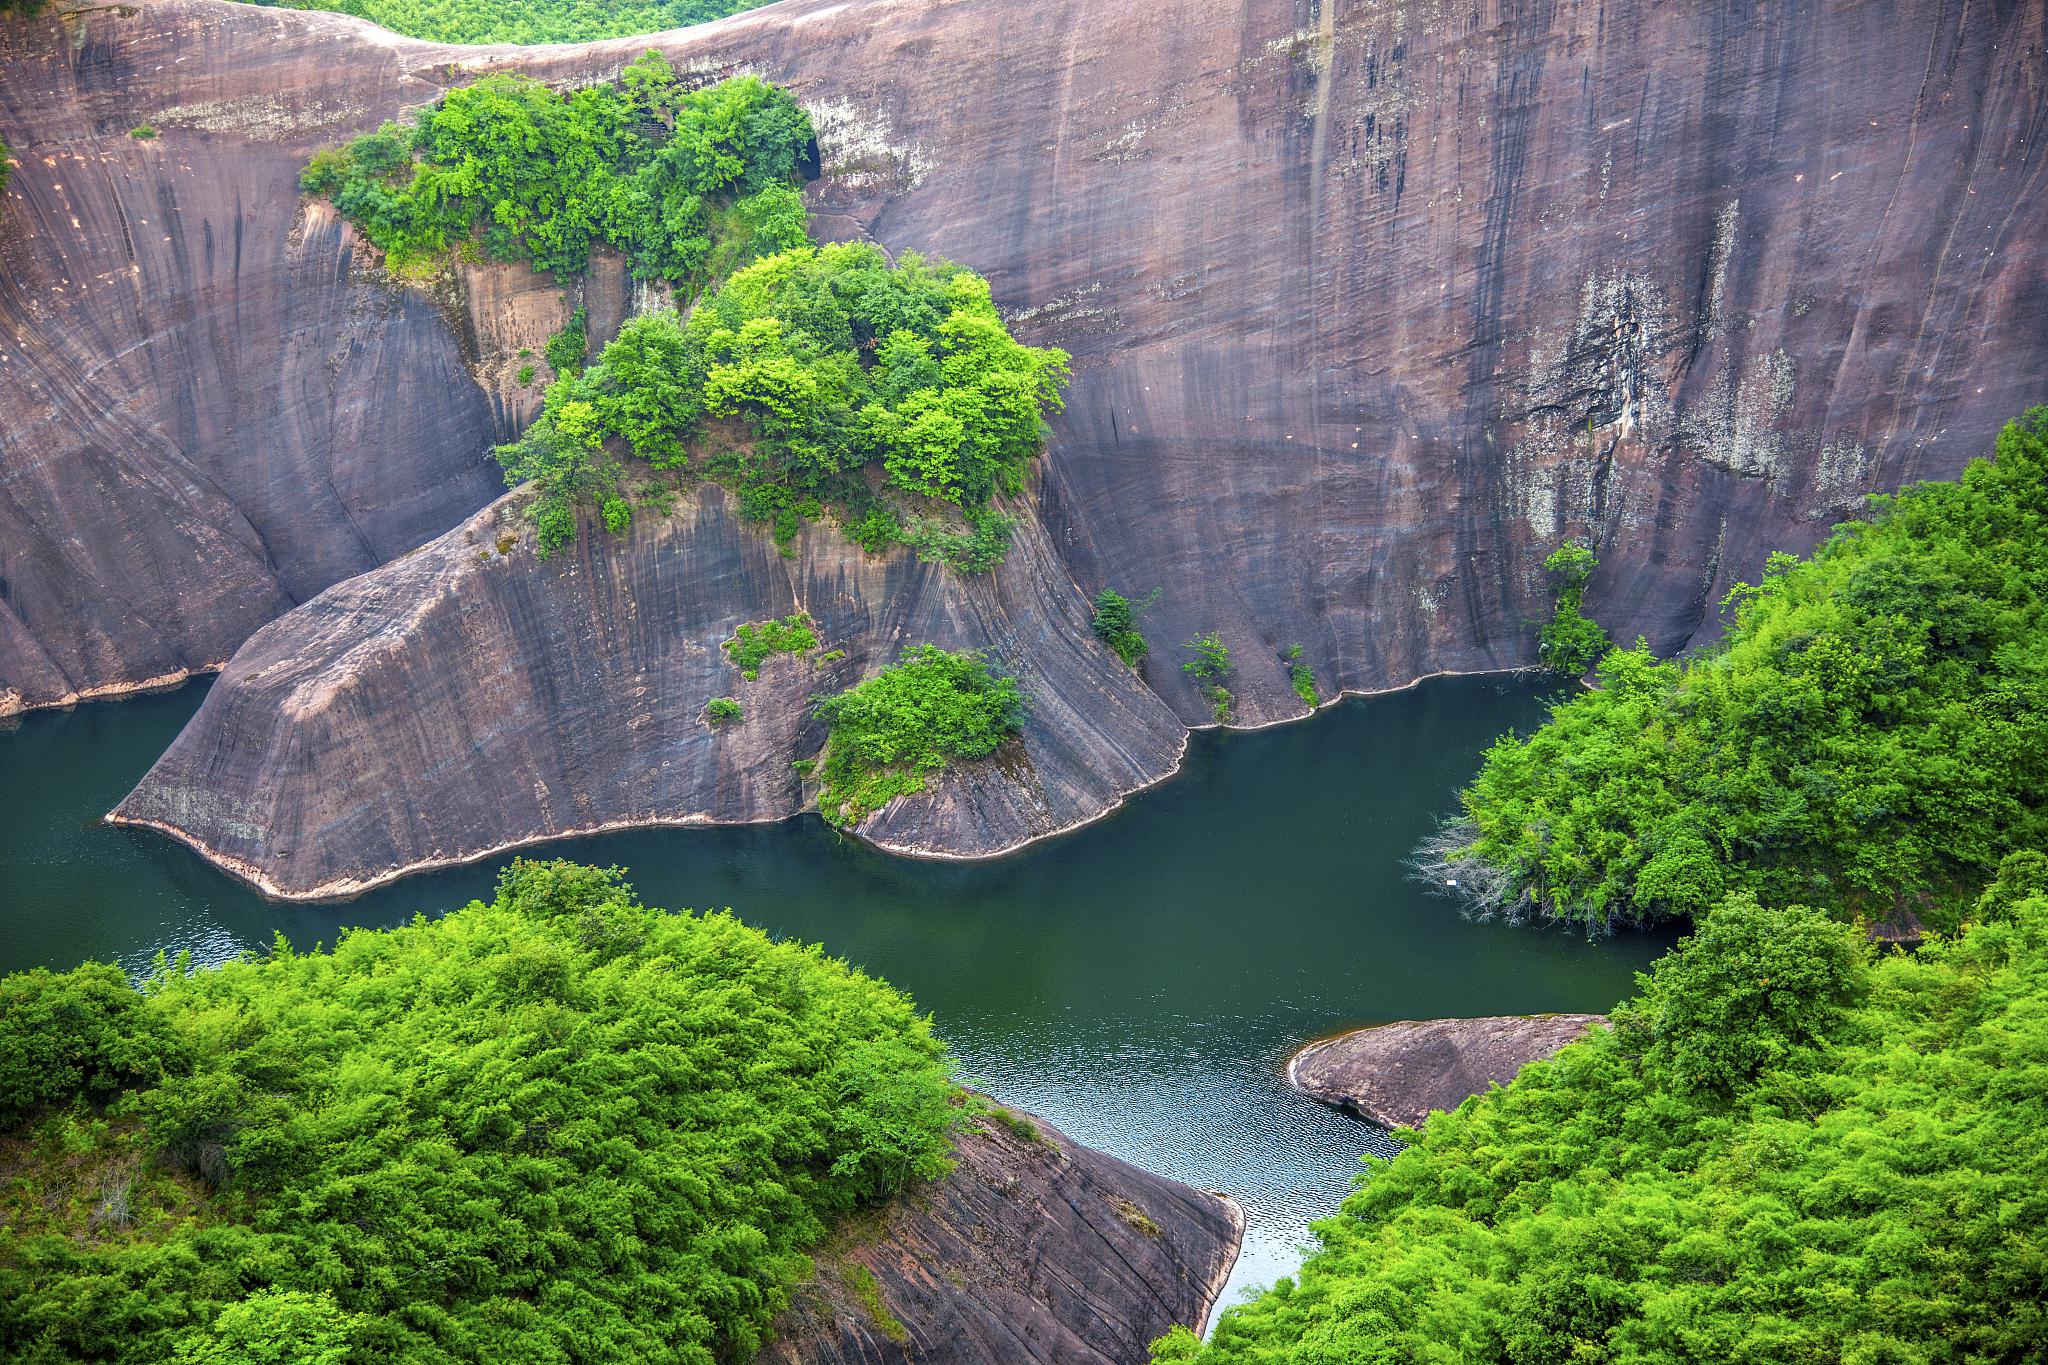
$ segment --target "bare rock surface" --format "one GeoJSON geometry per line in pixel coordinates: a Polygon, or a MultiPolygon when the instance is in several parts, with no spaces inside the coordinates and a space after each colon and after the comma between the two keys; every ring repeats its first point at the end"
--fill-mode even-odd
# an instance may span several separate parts
{"type": "Polygon", "coordinates": [[[1235,1262],[1243,1221],[1235,1205],[1075,1144],[1034,1117],[1023,1134],[990,1119],[971,1124],[958,1143],[953,1173],[847,1228],[818,1257],[819,1271],[775,1326],[775,1340],[756,1360],[794,1365],[1039,1365],[1117,1365],[1148,1360],[1148,1344],[1174,1324],[1202,1325],[1235,1262]]]}
{"type": "Polygon", "coordinates": [[[1290,1059],[1287,1075],[1291,1085],[1313,1098],[1387,1127],[1419,1127],[1431,1112],[1451,1110],[1467,1098],[1509,1081],[1528,1063],[1550,1056],[1607,1020],[1602,1015],[1548,1014],[1396,1022],[1353,1031],[1306,1045],[1290,1059]]]}
{"type": "MultiPolygon", "coordinates": [[[[0,370],[22,399],[0,413],[0,706],[33,705],[218,664],[266,619],[462,520],[492,496],[483,446],[531,410],[504,372],[554,316],[515,280],[470,281],[467,302],[390,288],[331,214],[293,191],[302,156],[491,69],[523,69],[565,84],[607,76],[650,45],[707,79],[745,69],[792,86],[819,124],[824,175],[808,192],[819,232],[956,257],[987,274],[1021,336],[1075,353],[1075,381],[1034,489],[1031,543],[993,588],[927,585],[918,600],[960,603],[928,618],[867,599],[846,612],[882,630],[950,620],[944,642],[988,644],[1072,704],[1037,721],[1036,787],[1013,799],[997,765],[886,811],[867,831],[889,846],[944,855],[992,852],[1094,812],[1171,766],[1152,704],[1100,683],[1107,660],[1083,634],[1035,656],[1054,618],[1004,616],[1016,602],[1084,600],[1102,586],[1165,594],[1144,622],[1158,652],[1144,679],[1183,727],[1210,719],[1173,646],[1213,628],[1234,650],[1238,723],[1302,715],[1280,654],[1298,641],[1325,694],[1532,662],[1547,549],[1585,535],[1602,559],[1587,602],[1615,636],[1675,649],[1714,631],[1713,603],[1773,549],[1804,550],[1867,491],[1952,473],[2040,390],[2048,359],[2043,142],[2048,132],[2048,1],[1532,6],[1465,0],[1167,0],[1140,8],[1055,0],[796,0],[655,38],[534,49],[434,47],[347,18],[188,0],[147,0],[0,26],[0,124],[19,160],[0,226],[0,370]],[[1111,758],[1090,780],[1046,776],[1052,749],[1111,758]],[[1092,693],[1133,714],[1079,720],[1092,693]]],[[[286,890],[348,882],[549,832],[659,819],[770,818],[794,805],[789,749],[647,763],[647,732],[680,735],[702,700],[693,687],[641,694],[632,731],[609,708],[661,641],[701,637],[709,618],[675,616],[705,579],[731,588],[721,612],[759,620],[795,599],[771,563],[688,522],[552,566],[452,579],[399,560],[257,639],[132,806],[286,890]],[[380,653],[407,655],[417,685],[356,707],[289,707],[266,673],[347,660],[346,682],[380,653]],[[568,649],[543,631],[592,616],[584,599],[542,604],[547,588],[602,583],[690,584],[568,649]],[[494,672],[438,658],[461,611],[496,625],[494,672]],[[337,767],[375,772],[393,785],[376,807],[319,789],[337,767]],[[488,767],[447,736],[488,737],[488,767]]],[[[894,593],[906,570],[856,568],[833,553],[835,583],[894,593]]],[[[613,272],[587,284],[594,323],[635,303],[613,272]]],[[[909,638],[847,634],[848,657],[876,663],[909,638]]]]}
{"type": "Polygon", "coordinates": [[[0,22],[0,131],[15,151],[11,182],[0,211],[0,571],[0,714],[133,688],[219,667],[257,627],[322,589],[439,534],[503,489],[488,457],[492,416],[435,301],[385,282],[332,209],[299,197],[296,166],[313,148],[375,120],[405,84],[361,25],[301,24],[250,6],[147,4],[0,22]],[[153,141],[128,136],[145,122],[163,130],[153,141]]]}
{"type": "Polygon", "coordinates": [[[808,796],[792,760],[814,756],[824,743],[809,698],[852,685],[918,642],[981,650],[1020,681],[1032,701],[1023,736],[986,763],[938,777],[931,796],[902,799],[868,821],[869,838],[904,853],[991,853],[1082,822],[1173,770],[1186,734],[1167,707],[1091,637],[1088,605],[1065,577],[1041,528],[1025,519],[1000,571],[967,581],[920,563],[905,549],[877,559],[821,527],[804,532],[792,560],[736,516],[723,488],[702,486],[664,516],[642,514],[620,539],[587,527],[576,549],[541,562],[517,492],[412,555],[338,586],[264,628],[236,655],[190,725],[113,814],[116,821],[166,829],[274,896],[346,896],[418,866],[460,861],[518,843],[633,824],[694,824],[779,818],[800,811],[808,796]],[[799,611],[812,616],[822,643],[807,656],[772,655],[749,682],[721,647],[741,624],[799,611]],[[745,719],[712,728],[702,709],[720,695],[740,701],[745,719]]]}

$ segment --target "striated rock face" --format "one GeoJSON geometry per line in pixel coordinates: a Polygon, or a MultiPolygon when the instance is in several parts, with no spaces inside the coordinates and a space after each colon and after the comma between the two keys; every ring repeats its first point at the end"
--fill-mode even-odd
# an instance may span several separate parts
{"type": "Polygon", "coordinates": [[[1029,1138],[991,1121],[972,1126],[958,1144],[952,1175],[848,1230],[819,1256],[820,1271],[775,1326],[775,1341],[756,1360],[794,1365],[986,1365],[1111,1365],[1148,1360],[1147,1345],[1174,1324],[1202,1325],[1228,1277],[1242,1232],[1242,1218],[1231,1201],[1177,1184],[1073,1143],[1036,1118],[1029,1138]]]}
{"type": "MultiPolygon", "coordinates": [[[[1022,652],[1046,621],[1005,619],[1010,603],[1165,589],[1145,624],[1158,653],[1145,678],[1184,726],[1209,718],[1172,645],[1214,628],[1234,650],[1240,723],[1301,715],[1279,652],[1299,641],[1325,692],[1532,662],[1544,555],[1564,535],[1589,536],[1603,562],[1587,601],[1615,636],[1674,649],[1713,631],[1712,604],[1771,549],[1805,549],[1866,490],[1953,472],[2041,389],[2048,362],[2041,137],[2048,132],[2048,2],[1501,5],[1480,0],[1167,0],[1141,7],[989,0],[797,0],[659,38],[530,50],[433,48],[333,16],[160,0],[0,28],[0,128],[24,154],[0,232],[2,371],[34,400],[0,414],[0,683],[20,704],[217,661],[256,625],[328,581],[406,548],[484,504],[486,432],[531,410],[503,372],[548,320],[516,281],[477,282],[442,311],[357,273],[346,234],[290,189],[300,155],[488,69],[516,67],[566,82],[607,75],[651,43],[706,77],[745,67],[793,86],[819,122],[826,174],[809,192],[819,232],[953,256],[987,273],[1024,338],[1073,351],[1076,379],[1033,496],[1038,528],[995,588],[949,585],[928,594],[988,605],[947,640],[991,644],[1064,698],[1087,696],[1104,666],[1084,640],[1035,659],[1022,652]],[[145,119],[164,131],[151,145],[122,136],[145,119]]],[[[752,753],[746,773],[692,759],[694,778],[613,784],[646,755],[552,638],[520,631],[584,610],[519,601],[462,603],[505,626],[490,689],[418,688],[377,710],[286,712],[253,665],[231,670],[180,749],[133,800],[289,889],[323,884],[294,863],[343,835],[321,824],[325,753],[407,781],[335,867],[377,868],[465,854],[536,831],[643,819],[768,818],[791,804],[786,751],[752,753]],[[420,780],[473,763],[466,735],[527,725],[578,736],[575,762],[539,758],[561,739],[505,741],[489,781],[420,780]],[[557,784],[579,767],[611,784],[557,784]]],[[[306,661],[438,647],[449,608],[408,595],[449,587],[400,562],[251,647],[278,667],[288,640],[326,640],[306,661]]],[[[934,852],[985,853],[1065,816],[977,826],[1005,780],[990,768],[877,818],[882,840],[934,852]]],[[[1114,768],[1044,804],[1083,816],[1171,761],[1112,716],[1058,741],[1119,751],[1114,768]]],[[[672,527],[673,581],[720,577],[730,548],[672,527]]],[[[642,641],[695,637],[701,622],[640,598],[642,641]]],[[[649,692],[655,729],[680,734],[702,698],[649,692]]],[[[725,608],[758,620],[790,600],[752,577],[725,608]]],[[[471,582],[475,594],[567,579],[532,566],[471,582]]],[[[647,582],[639,532],[617,566],[582,572],[647,582]]],[[[592,282],[593,318],[628,301],[610,275],[592,282]]],[[[904,570],[845,569],[861,592],[890,589],[904,570]]],[[[848,619],[903,621],[889,601],[865,601],[848,619]]],[[[872,636],[849,653],[876,661],[902,641],[872,636]]]]}
{"type": "Polygon", "coordinates": [[[1549,1057],[1607,1020],[1601,1015],[1553,1014],[1397,1022],[1358,1030],[1307,1044],[1289,1060],[1288,1082],[1314,1099],[1388,1127],[1419,1127],[1431,1112],[1452,1110],[1465,1099],[1509,1081],[1529,1062],[1549,1057]]]}
{"type": "Polygon", "coordinates": [[[1083,821],[1172,770],[1186,734],[1167,707],[1092,639],[1088,611],[1036,522],[1024,521],[1002,574],[965,581],[917,563],[907,549],[878,560],[823,529],[804,532],[793,560],[734,516],[725,490],[710,485],[681,500],[671,516],[641,515],[623,539],[587,528],[576,549],[540,562],[520,494],[514,494],[421,550],[335,588],[258,632],[232,661],[192,722],[113,817],[167,830],[274,895],[345,896],[413,867],[470,858],[511,844],[620,825],[754,820],[796,813],[806,796],[792,759],[816,755],[825,734],[810,718],[810,696],[850,686],[917,642],[984,649],[1029,692],[1032,707],[1022,739],[925,800],[902,801],[870,820],[868,834],[885,847],[912,853],[991,853],[1083,821]],[[772,655],[750,683],[719,646],[742,622],[809,612],[823,641],[809,656],[772,655]],[[746,718],[713,730],[701,711],[713,696],[737,698],[746,718]]]}
{"type": "Polygon", "coordinates": [[[330,585],[439,534],[502,490],[487,457],[491,414],[434,302],[380,281],[331,209],[299,200],[295,164],[302,153],[375,119],[407,86],[358,24],[292,23],[245,6],[108,6],[74,18],[0,21],[0,129],[16,152],[11,185],[0,206],[0,480],[0,714],[217,668],[261,624],[330,585]],[[127,136],[146,121],[164,129],[154,142],[127,136]]]}

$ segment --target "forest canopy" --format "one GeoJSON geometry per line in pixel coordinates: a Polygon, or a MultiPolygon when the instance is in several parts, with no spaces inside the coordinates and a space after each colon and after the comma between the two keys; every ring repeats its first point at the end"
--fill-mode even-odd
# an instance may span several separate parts
{"type": "Polygon", "coordinates": [[[1454,882],[1482,912],[1543,913],[1592,925],[1702,914],[1734,890],[1878,922],[1906,915],[1949,928],[2012,850],[2048,845],[2048,408],[2035,408],[2000,434],[1993,461],[1974,461],[1959,478],[1872,499],[1867,520],[1844,524],[1807,562],[1774,555],[1759,585],[1739,585],[1727,599],[1734,615],[1722,644],[1688,660],[1659,661],[1642,645],[1610,652],[1599,665],[1599,689],[1566,699],[1531,737],[1506,736],[1493,747],[1425,867],[1433,882],[1454,882]]]}
{"type": "Polygon", "coordinates": [[[109,966],[0,979],[0,1075],[9,1097],[0,1132],[0,1355],[9,1360],[127,1362],[632,1360],[702,1364],[750,1357],[833,1220],[946,1169],[956,1098],[944,1050],[904,996],[810,947],[772,941],[726,914],[671,914],[641,906],[615,870],[516,861],[491,901],[395,929],[347,931],[332,951],[299,952],[286,943],[209,971],[163,963],[137,991],[109,966]]]}
{"type": "Polygon", "coordinates": [[[657,471],[689,470],[732,486],[744,516],[772,523],[781,542],[829,505],[836,508],[851,537],[873,549],[907,535],[898,507],[946,505],[975,524],[1000,516],[987,507],[996,494],[1018,492],[1068,374],[1064,352],[1021,345],[1006,330],[982,276],[908,253],[893,263],[874,245],[851,243],[786,250],[741,269],[686,315],[660,310],[630,319],[593,366],[549,386],[541,419],[498,456],[513,480],[539,483],[542,549],[549,553],[574,535],[573,503],[589,499],[607,512],[626,497],[621,452],[657,471]]]}
{"type": "Polygon", "coordinates": [[[516,73],[497,73],[449,91],[410,125],[394,122],[313,157],[301,175],[302,188],[326,197],[402,270],[473,239],[494,259],[525,261],[565,279],[583,270],[595,245],[608,245],[626,255],[638,277],[700,285],[714,276],[714,244],[762,254],[806,241],[798,184],[816,152],[812,122],[787,91],[748,75],[689,89],[658,51],[648,51],[616,79],[560,94],[536,79],[516,73]]]}
{"type": "Polygon", "coordinates": [[[1704,915],[1694,935],[1638,982],[1642,994],[1590,1038],[1524,1070],[1511,1085],[1433,1117],[1408,1150],[1369,1171],[1337,1215],[1314,1225],[1321,1249],[1259,1299],[1224,1313],[1207,1348],[1181,1330],[1156,1345],[1156,1360],[1214,1365],[1328,1365],[1332,1362],[1994,1361],[2035,1359],[2048,1327],[2048,1039],[2048,860],[2017,855],[1961,937],[1872,961],[1858,931],[1813,908],[1766,909],[1740,893],[1704,915]]]}
{"type": "Polygon", "coordinates": [[[650,51],[613,81],[560,94],[530,77],[501,73],[449,92],[410,126],[394,123],[313,157],[301,177],[306,191],[330,197],[401,272],[473,250],[576,278],[600,244],[624,253],[636,275],[674,286],[680,306],[633,317],[586,370],[581,319],[547,347],[555,373],[535,424],[496,454],[510,482],[538,485],[531,509],[543,558],[574,541],[585,505],[615,534],[630,526],[636,503],[662,505],[685,477],[713,477],[735,491],[743,517],[768,524],[786,552],[800,527],[832,507],[849,537],[873,552],[900,541],[963,572],[986,572],[1005,557],[1011,525],[990,500],[1019,490],[1069,375],[1066,353],[1017,343],[996,311],[987,281],[967,269],[907,253],[894,262],[871,244],[812,247],[799,182],[816,155],[812,123],[787,92],[748,75],[689,90],[659,53],[650,51]]]}

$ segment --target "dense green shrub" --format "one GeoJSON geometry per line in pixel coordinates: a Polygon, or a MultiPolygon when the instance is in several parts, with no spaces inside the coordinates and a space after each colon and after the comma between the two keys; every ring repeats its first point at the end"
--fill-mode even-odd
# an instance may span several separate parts
{"type": "Polygon", "coordinates": [[[63,974],[39,969],[0,978],[0,1129],[19,1123],[39,1106],[81,1095],[102,1103],[130,1087],[153,1083],[189,1068],[190,1058],[181,1040],[112,965],[91,964],[63,974]]]}
{"type": "Polygon", "coordinates": [[[1156,1345],[1156,1360],[1211,1365],[1324,1365],[1339,1361],[1717,1361],[1966,1362],[2038,1360],[2048,1322],[2048,1054],[2048,901],[2039,880],[1959,938],[1867,965],[1857,934],[1815,910],[1770,910],[1738,897],[1707,914],[1697,934],[1641,981],[1642,996],[1593,1037],[1525,1070],[1511,1085],[1432,1118],[1408,1151],[1370,1171],[1337,1215],[1314,1226],[1321,1249],[1254,1303],[1225,1312],[1206,1349],[1183,1329],[1156,1345]]]}
{"type": "Polygon", "coordinates": [[[1291,686],[1295,692],[1312,710],[1320,705],[1321,699],[1313,669],[1303,658],[1303,646],[1298,643],[1289,646],[1285,654],[1291,686]]]}
{"type": "Polygon", "coordinates": [[[628,451],[656,471],[691,470],[734,488],[744,517],[771,525],[785,547],[802,524],[834,506],[864,544],[894,535],[966,572],[984,571],[1000,560],[1009,542],[1010,521],[987,505],[998,493],[1017,492],[1068,374],[1064,352],[1022,346],[1004,328],[981,276],[907,253],[893,264],[872,244],[843,244],[781,252],[741,269],[687,316],[661,310],[630,319],[587,372],[550,385],[541,420],[497,455],[511,480],[537,479],[545,495],[587,501],[618,491],[622,471],[611,450],[628,451]],[[925,513],[901,519],[868,476],[906,508],[947,506],[965,517],[968,530],[956,533],[925,513]]]}
{"type": "Polygon", "coordinates": [[[1135,624],[1138,617],[1159,599],[1160,593],[1158,589],[1141,601],[1135,603],[1111,589],[1106,588],[1097,594],[1091,626],[1094,634],[1131,668],[1139,668],[1149,649],[1148,642],[1135,624]]]}
{"type": "Polygon", "coordinates": [[[2010,850],[2048,845],[2048,408],[2033,410],[1999,436],[1995,462],[1974,462],[1957,482],[1926,484],[1873,500],[1868,521],[1846,524],[1805,563],[1774,555],[1761,583],[1729,594],[1735,617],[1721,646],[1686,662],[1657,662],[1644,647],[1610,652],[1600,665],[1600,689],[1562,701],[1535,735],[1497,742],[1424,868],[1435,881],[1454,880],[1483,910],[1535,911],[1590,923],[1698,914],[1734,889],[1882,921],[1907,910],[1938,926],[1949,925],[2010,850]]]}
{"type": "MultiPolygon", "coordinates": [[[[627,255],[637,276],[704,285],[722,225],[736,224],[748,249],[766,253],[804,242],[802,216],[789,220],[792,191],[815,145],[810,120],[786,91],[746,75],[699,90],[687,89],[660,54],[650,51],[611,82],[559,94],[532,77],[502,72],[449,91],[410,125],[393,123],[312,158],[301,177],[302,188],[328,197],[401,270],[430,259],[480,233],[484,249],[496,259],[522,260],[566,278],[583,270],[593,246],[606,243],[627,255]],[[772,197],[760,206],[743,202],[762,192],[772,197]]],[[[728,269],[742,258],[730,249],[723,259],[728,269]]]]}
{"type": "Polygon", "coordinates": [[[464,44],[510,43],[526,45],[628,37],[699,24],[752,8],[763,0],[522,0],[514,5],[503,0],[255,0],[280,7],[344,13],[360,17],[397,32],[436,42],[464,44]]]}
{"type": "Polygon", "coordinates": [[[548,338],[543,348],[545,358],[558,375],[573,377],[583,369],[588,350],[587,319],[586,309],[578,306],[566,325],[548,338]]]}
{"type": "Polygon", "coordinates": [[[816,647],[819,642],[813,623],[806,613],[799,611],[782,620],[743,624],[737,628],[734,636],[721,644],[744,678],[757,679],[762,664],[771,654],[784,653],[800,655],[816,647]]]}
{"type": "Polygon", "coordinates": [[[1233,694],[1222,682],[1234,669],[1228,646],[1213,631],[1196,636],[1181,647],[1192,652],[1194,657],[1182,663],[1182,670],[1196,681],[1202,693],[1210,702],[1215,719],[1219,724],[1228,723],[1234,698],[1233,694]]]}
{"type": "Polygon", "coordinates": [[[148,141],[156,139],[159,135],[159,130],[152,125],[145,123],[132,128],[129,135],[133,139],[141,141],[148,141]]]}
{"type": "Polygon", "coordinates": [[[1605,630],[1581,612],[1585,586],[1598,562],[1587,547],[1570,543],[1561,546],[1546,559],[1544,566],[1556,589],[1554,617],[1540,632],[1539,653],[1547,668],[1570,677],[1582,676],[1610,646],[1605,630]]]}
{"type": "Polygon", "coordinates": [[[1005,737],[1022,729],[1026,701],[1014,679],[996,676],[979,653],[952,653],[928,644],[907,649],[900,660],[849,691],[816,700],[815,713],[828,727],[827,745],[816,770],[822,783],[820,811],[832,823],[848,827],[898,796],[921,790],[928,775],[954,761],[984,757],[993,752],[1005,737]]]}
{"type": "Polygon", "coordinates": [[[725,697],[711,699],[705,706],[705,715],[708,723],[714,726],[742,720],[744,716],[743,708],[737,700],[725,697]]]}
{"type": "MultiPolygon", "coordinates": [[[[494,901],[389,931],[347,931],[331,953],[278,947],[212,971],[162,970],[136,994],[106,968],[6,980],[10,1004],[81,996],[88,1021],[114,1017],[173,1039],[185,1064],[119,1073],[134,1088],[106,1120],[56,1107],[8,1139],[14,1163],[37,1162],[47,1177],[0,1188],[0,1355],[10,1360],[135,1362],[632,1360],[704,1364],[750,1358],[828,1224],[840,1215],[944,1169],[955,1102],[943,1050],[905,998],[812,948],[772,941],[730,917],[645,910],[613,871],[520,861],[503,877],[494,901]],[[95,1171],[129,1173],[121,1215],[87,1221],[89,1205],[59,1197],[95,1171]]],[[[66,1032],[30,1018],[29,1036],[66,1032]]]]}

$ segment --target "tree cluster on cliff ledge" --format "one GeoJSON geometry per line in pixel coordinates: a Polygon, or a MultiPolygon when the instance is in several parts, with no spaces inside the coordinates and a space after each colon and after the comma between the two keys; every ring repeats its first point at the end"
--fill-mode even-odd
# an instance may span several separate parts
{"type": "Polygon", "coordinates": [[[809,1263],[805,1253],[841,1216],[945,1169],[957,1099],[942,1048],[906,998],[811,947],[773,942],[725,914],[671,914],[642,907],[614,871],[521,861],[504,876],[494,900],[391,931],[348,930],[332,951],[274,950],[202,972],[165,964],[137,991],[111,965],[0,978],[0,1358],[25,1362],[465,1362],[623,1360],[705,1364],[749,1358],[809,1263]]]}
{"type": "Polygon", "coordinates": [[[821,784],[819,810],[833,825],[852,825],[898,796],[922,790],[928,776],[955,761],[984,758],[1023,726],[1027,701],[1014,679],[996,675],[979,653],[953,653],[925,643],[905,651],[901,659],[847,692],[815,700],[815,715],[827,725],[828,743],[816,770],[821,784]]]}
{"type": "Polygon", "coordinates": [[[651,51],[611,81],[560,95],[529,77],[501,73],[448,93],[412,126],[394,123],[313,157],[301,179],[307,191],[329,196],[402,273],[474,250],[574,277],[601,243],[623,252],[636,275],[672,286],[680,306],[633,318],[586,371],[580,324],[548,343],[556,378],[544,395],[542,417],[517,441],[496,452],[512,483],[534,481],[538,551],[546,558],[576,538],[579,506],[593,506],[609,532],[629,527],[636,505],[663,507],[687,478],[710,477],[735,490],[743,517],[768,524],[787,553],[800,526],[832,509],[849,537],[871,551],[899,541],[964,572],[986,571],[1005,557],[1011,525],[990,500],[1019,490],[1068,375],[1065,353],[1018,344],[1001,321],[984,278],[910,253],[894,263],[872,245],[810,246],[798,181],[815,148],[811,122],[786,91],[747,76],[688,90],[660,54],[651,51]]]}
{"type": "Polygon", "coordinates": [[[2048,846],[2048,407],[2013,422],[1997,440],[1994,460],[1973,462],[1960,478],[1873,499],[1868,520],[1844,524],[1806,563],[1775,555],[1760,582],[1729,594],[1734,618],[1721,645],[1688,660],[1658,661],[1640,644],[1602,659],[1597,690],[1563,701],[1537,733],[1496,743],[1428,864],[1433,881],[1454,881],[1482,910],[1557,916],[1591,925],[1699,914],[1736,890],[1878,922],[1911,917],[1949,928],[2010,851],[2048,846]]]}
{"type": "Polygon", "coordinates": [[[870,549],[917,537],[942,509],[965,515],[969,550],[976,534],[996,536],[993,555],[957,567],[987,568],[1008,544],[1008,522],[989,505],[998,494],[1020,492],[1025,470],[1042,445],[1046,412],[1057,408],[1067,373],[1065,353],[1021,345],[1004,328],[983,277],[908,253],[892,264],[874,245],[849,243],[779,252],[739,270],[687,314],[661,309],[630,319],[589,369],[549,386],[542,415],[521,439],[498,453],[511,479],[537,481],[542,550],[549,554],[574,535],[574,502],[593,500],[607,517],[629,516],[624,451],[651,469],[713,478],[734,489],[743,516],[768,523],[785,546],[803,522],[834,508],[848,536],[870,549]]]}

